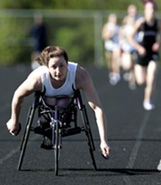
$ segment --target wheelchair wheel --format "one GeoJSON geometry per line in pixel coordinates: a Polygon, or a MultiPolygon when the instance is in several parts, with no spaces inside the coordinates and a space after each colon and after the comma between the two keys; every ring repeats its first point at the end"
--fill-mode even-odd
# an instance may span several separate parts
{"type": "Polygon", "coordinates": [[[95,159],[93,151],[95,150],[94,147],[93,140],[90,130],[85,130],[86,136],[87,136],[87,140],[89,148],[89,150],[92,162],[94,169],[95,170],[97,170],[95,159]]]}
{"type": "Polygon", "coordinates": [[[21,167],[23,160],[26,149],[27,144],[30,132],[32,122],[35,111],[35,107],[31,107],[29,110],[29,114],[28,114],[26,126],[24,134],[22,140],[20,148],[20,152],[21,151],[19,160],[17,168],[19,171],[21,168],[21,167]]]}
{"type": "Polygon", "coordinates": [[[94,169],[95,170],[97,170],[95,159],[93,151],[95,150],[95,148],[94,144],[91,130],[88,118],[87,113],[85,106],[83,106],[82,109],[82,116],[84,128],[87,138],[87,142],[89,147],[89,150],[92,162],[94,169]]]}
{"type": "Polygon", "coordinates": [[[94,169],[95,170],[97,170],[95,159],[93,151],[91,148],[92,148],[90,144],[89,145],[89,149],[92,161],[94,169]]]}
{"type": "Polygon", "coordinates": [[[27,129],[24,136],[24,140],[21,147],[21,151],[19,160],[17,168],[19,171],[21,168],[21,167],[23,160],[26,149],[28,139],[29,135],[29,129],[27,129]]]}
{"type": "Polygon", "coordinates": [[[57,177],[58,173],[59,159],[59,151],[60,153],[59,149],[60,151],[59,138],[59,123],[57,120],[55,123],[54,130],[55,134],[54,132],[55,140],[54,138],[55,142],[54,146],[55,160],[55,174],[57,177]]]}

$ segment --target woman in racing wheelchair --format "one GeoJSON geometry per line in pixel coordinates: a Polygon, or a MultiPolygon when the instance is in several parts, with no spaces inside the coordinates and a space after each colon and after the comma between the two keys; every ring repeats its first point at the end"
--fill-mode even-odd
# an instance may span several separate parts
{"type": "Polygon", "coordinates": [[[41,53],[37,60],[41,66],[36,69],[30,73],[26,80],[19,86],[15,92],[12,100],[11,111],[11,117],[7,123],[7,127],[10,133],[14,136],[18,135],[20,130],[19,117],[24,98],[29,95],[37,91],[43,92],[45,87],[46,89],[45,96],[49,96],[66,95],[70,95],[74,93],[72,86],[74,83],[74,89],[80,89],[84,94],[90,106],[93,110],[95,115],[100,137],[100,149],[102,154],[105,158],[109,156],[110,148],[107,142],[107,123],[105,115],[103,109],[96,91],[91,78],[88,72],[82,67],[77,64],[72,62],[68,62],[68,56],[65,50],[58,46],[47,46],[41,53]]]}

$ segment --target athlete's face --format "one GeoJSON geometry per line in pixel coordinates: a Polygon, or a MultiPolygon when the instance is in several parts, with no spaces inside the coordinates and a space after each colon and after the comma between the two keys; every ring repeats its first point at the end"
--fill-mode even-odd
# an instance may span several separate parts
{"type": "Polygon", "coordinates": [[[146,3],[145,7],[144,8],[144,12],[145,18],[149,20],[153,18],[154,18],[155,10],[154,5],[151,3],[146,3]]]}
{"type": "Polygon", "coordinates": [[[63,56],[59,57],[56,57],[50,58],[48,65],[49,71],[50,74],[52,79],[58,81],[64,81],[66,79],[67,73],[67,67],[68,65],[66,61],[63,56]]]}
{"type": "Polygon", "coordinates": [[[128,8],[128,13],[130,16],[135,17],[137,14],[137,9],[135,5],[130,5],[128,8]]]}

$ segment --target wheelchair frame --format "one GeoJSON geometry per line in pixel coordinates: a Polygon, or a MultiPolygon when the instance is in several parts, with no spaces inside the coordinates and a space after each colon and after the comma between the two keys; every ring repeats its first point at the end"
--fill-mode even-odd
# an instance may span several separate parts
{"type": "MultiPolygon", "coordinates": [[[[54,171],[56,176],[58,175],[59,157],[60,150],[62,142],[62,137],[81,133],[83,130],[85,133],[87,138],[87,142],[89,147],[89,150],[94,170],[97,170],[94,154],[95,147],[89,122],[85,105],[83,103],[81,95],[80,90],[75,90],[75,92],[72,98],[72,106],[75,108],[76,112],[72,110],[72,112],[74,119],[70,120],[74,122],[74,128],[66,128],[64,129],[61,122],[60,121],[60,107],[56,105],[54,111],[48,113],[51,120],[52,126],[52,142],[54,150],[55,156],[55,166],[54,171]],[[77,124],[77,110],[79,110],[81,114],[82,122],[82,127],[78,127],[77,124]]],[[[25,130],[22,139],[20,147],[20,155],[18,163],[17,169],[20,170],[23,162],[24,156],[26,150],[27,144],[29,137],[30,131],[33,131],[38,134],[44,135],[46,134],[42,131],[37,131],[37,127],[33,127],[32,124],[35,112],[35,111],[43,102],[43,96],[40,92],[36,92],[34,98],[33,102],[29,109],[28,115],[27,117],[25,130]]],[[[56,99],[60,99],[68,96],[57,96],[56,99]]],[[[49,109],[51,109],[50,106],[49,109]]]]}

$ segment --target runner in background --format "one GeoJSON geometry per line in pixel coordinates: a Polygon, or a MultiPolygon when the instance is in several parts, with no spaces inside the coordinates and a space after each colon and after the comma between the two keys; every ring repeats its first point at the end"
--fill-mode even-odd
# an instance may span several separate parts
{"type": "MultiPolygon", "coordinates": [[[[121,66],[124,72],[123,76],[123,80],[128,81],[129,88],[132,90],[136,89],[135,79],[134,70],[134,64],[136,63],[137,57],[136,50],[133,45],[130,44],[128,40],[129,33],[130,34],[131,34],[134,28],[135,21],[138,19],[137,8],[134,4],[130,4],[127,9],[127,14],[124,18],[122,22],[122,26],[121,27],[119,36],[121,49],[122,50],[121,59],[121,66]]],[[[137,35],[135,35],[135,40],[137,40],[137,35]]]]}
{"type": "Polygon", "coordinates": [[[33,45],[34,49],[33,47],[33,52],[31,54],[31,66],[32,70],[33,70],[40,66],[39,65],[37,61],[36,60],[36,59],[40,54],[43,49],[47,46],[47,27],[45,23],[42,15],[40,14],[36,14],[34,17],[34,23],[31,28],[30,33],[32,39],[33,45]]]}
{"type": "Polygon", "coordinates": [[[120,80],[120,49],[118,35],[119,35],[120,27],[117,22],[117,15],[112,13],[112,14],[109,15],[107,21],[103,27],[102,32],[102,38],[104,42],[105,50],[105,54],[107,62],[107,66],[109,71],[109,81],[111,85],[116,85],[120,80]]]}
{"type": "Polygon", "coordinates": [[[158,55],[160,43],[161,23],[161,21],[157,19],[155,15],[156,9],[156,5],[153,1],[149,0],[145,2],[144,9],[144,17],[140,18],[136,23],[134,27],[134,31],[130,34],[129,39],[130,43],[137,49],[138,54],[138,58],[137,63],[135,66],[135,72],[136,80],[139,85],[141,85],[145,84],[145,90],[144,95],[143,106],[145,110],[152,110],[156,107],[155,106],[151,101],[154,85],[157,67],[158,55]],[[137,32],[138,34],[138,43],[134,38],[134,37],[137,32]]]}

